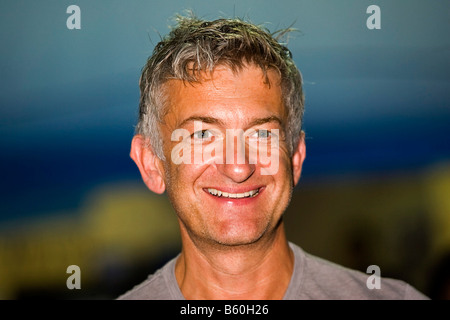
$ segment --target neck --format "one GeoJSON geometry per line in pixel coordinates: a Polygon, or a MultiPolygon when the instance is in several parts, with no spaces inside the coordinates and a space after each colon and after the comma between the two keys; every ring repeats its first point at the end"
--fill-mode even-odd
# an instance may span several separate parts
{"type": "Polygon", "coordinates": [[[181,231],[183,248],[175,269],[176,278],[182,292],[186,299],[206,299],[211,300],[216,299],[220,300],[237,299],[245,300],[256,299],[260,300],[277,299],[282,299],[289,284],[293,269],[294,259],[293,254],[289,247],[285,234],[283,222],[281,222],[271,235],[265,237],[252,244],[237,246],[223,246],[215,244],[194,243],[185,230],[181,231]]]}

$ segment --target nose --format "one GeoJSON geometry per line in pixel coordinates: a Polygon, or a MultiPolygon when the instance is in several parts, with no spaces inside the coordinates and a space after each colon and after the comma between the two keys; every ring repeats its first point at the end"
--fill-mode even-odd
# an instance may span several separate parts
{"type": "Polygon", "coordinates": [[[226,163],[222,164],[218,164],[217,167],[219,171],[220,172],[231,180],[236,183],[241,183],[247,180],[251,177],[255,170],[255,165],[253,164],[249,164],[248,162],[244,164],[230,164],[226,163]]]}
{"type": "Polygon", "coordinates": [[[231,180],[236,183],[241,183],[247,180],[252,176],[256,169],[256,165],[249,162],[249,151],[245,144],[245,140],[238,138],[235,146],[234,142],[234,138],[227,138],[225,143],[224,158],[222,164],[217,164],[218,171],[231,180]]]}

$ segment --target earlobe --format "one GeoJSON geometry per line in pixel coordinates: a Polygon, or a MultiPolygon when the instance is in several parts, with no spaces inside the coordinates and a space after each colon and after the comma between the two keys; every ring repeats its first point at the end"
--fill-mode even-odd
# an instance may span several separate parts
{"type": "Polygon", "coordinates": [[[143,180],[147,187],[152,191],[156,193],[161,194],[165,191],[165,185],[164,181],[163,172],[161,172],[160,160],[152,149],[147,145],[146,140],[143,136],[139,135],[135,135],[132,140],[130,154],[130,156],[134,161],[138,167],[143,180]]]}
{"type": "Polygon", "coordinates": [[[298,144],[295,148],[293,154],[292,159],[293,177],[294,187],[298,183],[301,175],[302,167],[304,161],[306,156],[305,134],[302,130],[301,135],[298,144]]]}

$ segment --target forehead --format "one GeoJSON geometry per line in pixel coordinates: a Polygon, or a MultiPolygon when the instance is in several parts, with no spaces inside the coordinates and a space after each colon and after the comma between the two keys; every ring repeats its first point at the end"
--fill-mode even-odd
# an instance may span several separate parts
{"type": "Polygon", "coordinates": [[[194,113],[200,113],[203,115],[212,113],[219,116],[220,114],[229,113],[242,116],[252,114],[258,116],[266,113],[264,116],[271,114],[275,114],[279,116],[284,116],[285,112],[283,103],[280,76],[277,71],[269,69],[265,75],[261,68],[251,65],[246,65],[242,69],[234,71],[225,66],[219,66],[210,73],[202,73],[198,82],[190,83],[186,81],[178,80],[170,80],[164,84],[164,89],[167,99],[168,115],[172,117],[181,118],[190,116],[194,113]]]}

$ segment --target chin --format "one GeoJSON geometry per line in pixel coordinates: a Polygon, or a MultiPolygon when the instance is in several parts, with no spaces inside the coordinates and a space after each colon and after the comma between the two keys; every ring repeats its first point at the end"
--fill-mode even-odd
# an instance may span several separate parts
{"type": "Polygon", "coordinates": [[[238,246],[249,245],[254,243],[258,241],[264,234],[265,229],[261,230],[256,228],[251,229],[247,228],[240,228],[238,229],[232,229],[225,232],[221,232],[214,237],[217,244],[228,246],[238,246]]]}
{"type": "Polygon", "coordinates": [[[250,245],[255,243],[259,240],[257,239],[250,240],[246,239],[223,239],[225,240],[220,239],[216,241],[217,244],[221,246],[233,247],[237,247],[250,245]]]}

